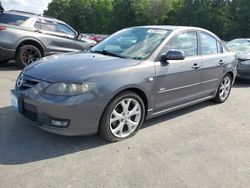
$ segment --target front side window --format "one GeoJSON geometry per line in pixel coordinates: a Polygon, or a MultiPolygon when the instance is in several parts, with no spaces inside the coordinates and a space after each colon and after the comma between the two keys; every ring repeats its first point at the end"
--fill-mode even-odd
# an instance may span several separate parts
{"type": "Polygon", "coordinates": [[[71,35],[76,35],[76,33],[71,29],[67,26],[65,24],[57,23],[56,26],[56,31],[62,33],[63,33],[71,35]]]}
{"type": "Polygon", "coordinates": [[[19,26],[23,23],[29,18],[25,16],[23,16],[17,15],[4,13],[0,13],[0,23],[12,25],[19,26]]]}
{"type": "Polygon", "coordinates": [[[179,34],[170,40],[170,41],[167,45],[165,49],[166,52],[170,50],[180,50],[184,51],[186,57],[194,56],[198,55],[198,43],[197,36],[196,32],[185,32],[187,33],[183,33],[179,34]]]}
{"type": "Polygon", "coordinates": [[[211,36],[207,34],[202,33],[200,34],[201,38],[201,53],[202,55],[217,54],[218,52],[217,44],[217,40],[211,36]]]}
{"type": "Polygon", "coordinates": [[[142,60],[148,58],[156,49],[163,41],[170,32],[170,31],[163,29],[138,28],[130,28],[118,32],[114,34],[97,45],[91,49],[91,52],[96,53],[111,54],[122,57],[127,58],[142,60]]]}

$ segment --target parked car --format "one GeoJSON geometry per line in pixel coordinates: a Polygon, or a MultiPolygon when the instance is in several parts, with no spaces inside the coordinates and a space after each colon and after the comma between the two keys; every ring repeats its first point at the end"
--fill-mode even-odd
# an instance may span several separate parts
{"type": "Polygon", "coordinates": [[[14,58],[20,66],[24,67],[33,62],[45,56],[58,53],[82,51],[96,44],[96,42],[92,40],[83,37],[71,27],[65,23],[59,20],[35,14],[25,12],[15,11],[4,11],[1,13],[0,11],[0,62],[5,62],[14,58]]]}
{"type": "Polygon", "coordinates": [[[131,137],[139,130],[144,120],[201,102],[212,99],[219,103],[225,102],[229,96],[236,74],[237,57],[235,53],[227,50],[219,38],[209,31],[200,28],[188,27],[158,26],[144,26],[124,29],[114,34],[94,47],[88,52],[58,55],[45,58],[34,63],[25,68],[17,78],[16,87],[12,92],[12,103],[15,109],[29,119],[33,120],[42,129],[54,133],[64,135],[90,135],[98,132],[102,137],[111,142],[118,141],[131,137]]]}
{"type": "Polygon", "coordinates": [[[239,59],[237,71],[237,78],[242,79],[250,79],[250,38],[240,38],[242,39],[237,39],[233,40],[227,44],[227,47],[231,50],[237,53],[238,59],[239,59]]]}
{"type": "Polygon", "coordinates": [[[96,41],[98,43],[99,43],[108,37],[108,35],[107,35],[93,34],[89,36],[89,39],[96,41]]]}

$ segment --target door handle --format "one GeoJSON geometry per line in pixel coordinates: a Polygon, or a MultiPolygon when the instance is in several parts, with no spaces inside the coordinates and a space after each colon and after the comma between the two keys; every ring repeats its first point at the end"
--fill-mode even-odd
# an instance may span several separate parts
{"type": "Polygon", "coordinates": [[[225,62],[222,60],[221,60],[217,63],[220,65],[224,65],[225,62]]]}
{"type": "Polygon", "coordinates": [[[202,66],[196,63],[192,66],[192,69],[198,69],[202,66]]]}
{"type": "Polygon", "coordinates": [[[41,30],[35,30],[35,32],[39,33],[43,33],[42,32],[41,30]]]}

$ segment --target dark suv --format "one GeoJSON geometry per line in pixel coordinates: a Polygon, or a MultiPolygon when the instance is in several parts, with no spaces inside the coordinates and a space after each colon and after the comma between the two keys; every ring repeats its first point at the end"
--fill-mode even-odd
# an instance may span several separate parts
{"type": "Polygon", "coordinates": [[[4,11],[0,12],[0,62],[6,62],[9,60],[15,59],[20,66],[24,67],[29,64],[36,60],[48,55],[59,53],[72,52],[85,50],[87,48],[96,44],[96,42],[92,40],[85,38],[71,27],[65,23],[59,20],[35,14],[25,12],[10,10],[12,11],[4,11]]]}

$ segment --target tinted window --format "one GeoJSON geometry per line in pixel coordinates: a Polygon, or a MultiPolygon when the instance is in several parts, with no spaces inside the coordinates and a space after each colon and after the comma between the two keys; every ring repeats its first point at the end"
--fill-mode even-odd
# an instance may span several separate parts
{"type": "Polygon", "coordinates": [[[1,13],[0,16],[0,23],[8,24],[13,25],[19,26],[20,25],[29,18],[25,16],[16,15],[12,14],[1,13]]]}
{"type": "Polygon", "coordinates": [[[202,33],[201,34],[201,54],[203,55],[212,54],[216,54],[218,53],[217,46],[217,40],[214,38],[206,34],[202,33]]]}
{"type": "Polygon", "coordinates": [[[191,56],[196,56],[198,53],[197,36],[196,32],[185,32],[187,33],[182,33],[176,36],[172,39],[170,41],[167,45],[166,50],[167,51],[173,49],[180,50],[184,51],[186,57],[191,56]]]}
{"type": "Polygon", "coordinates": [[[63,24],[59,23],[57,23],[56,28],[57,33],[58,32],[65,33],[71,35],[75,35],[75,32],[72,30],[67,26],[63,24]]]}

